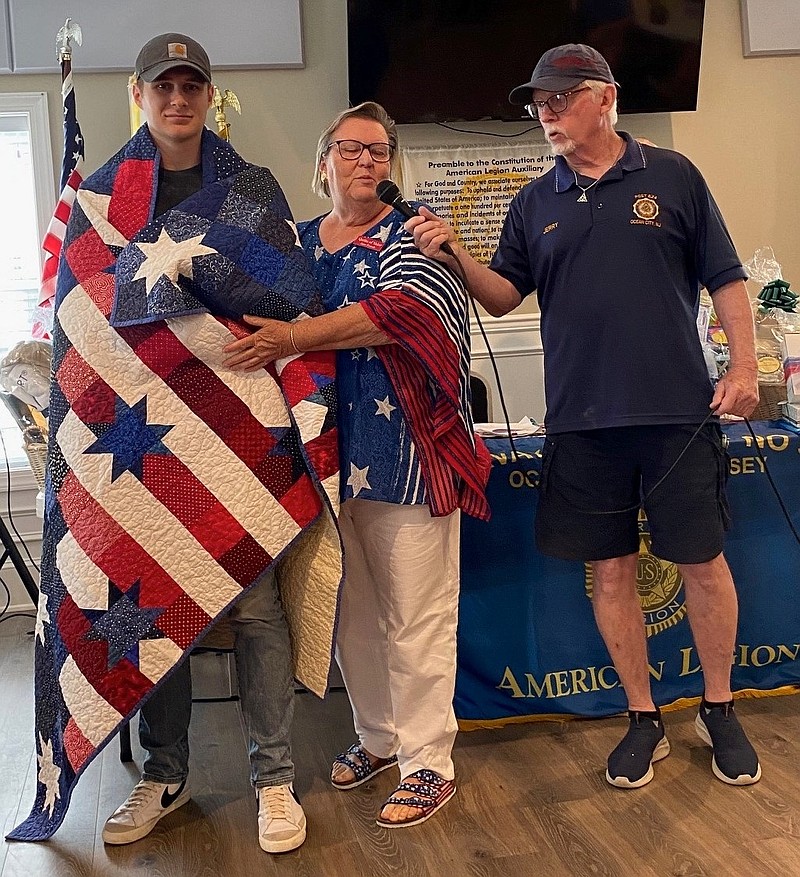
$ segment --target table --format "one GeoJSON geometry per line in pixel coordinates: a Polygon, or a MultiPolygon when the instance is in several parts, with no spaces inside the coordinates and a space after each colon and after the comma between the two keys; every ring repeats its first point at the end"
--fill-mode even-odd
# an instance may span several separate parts
{"type": "MultiPolygon", "coordinates": [[[[583,564],[548,558],[537,552],[533,538],[542,437],[515,438],[520,461],[511,460],[508,438],[486,440],[494,461],[488,491],[493,516],[488,524],[462,517],[461,590],[455,711],[464,729],[545,716],[607,716],[626,709],[624,692],[594,622],[590,604],[591,578],[583,564]]],[[[739,592],[740,616],[736,648],[733,656],[733,691],[748,689],[766,691],[800,683],[800,549],[778,504],[745,423],[724,426],[731,456],[728,493],[733,519],[724,549],[739,592]]],[[[684,589],[676,568],[650,555],[646,520],[641,522],[639,588],[646,622],[654,699],[660,707],[702,694],[702,678],[687,622],[684,589]]],[[[759,447],[796,528],[800,531],[800,433],[785,422],[762,421],[752,423],[759,447]]]]}

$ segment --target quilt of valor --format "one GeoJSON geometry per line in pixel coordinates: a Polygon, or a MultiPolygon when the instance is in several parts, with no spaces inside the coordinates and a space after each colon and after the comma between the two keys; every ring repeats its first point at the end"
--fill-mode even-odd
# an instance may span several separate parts
{"type": "Polygon", "coordinates": [[[309,689],[323,696],[328,678],[342,570],[341,547],[334,520],[338,489],[333,353],[305,354],[251,374],[224,369],[224,345],[248,332],[240,321],[245,312],[291,321],[322,310],[284,195],[268,170],[245,163],[229,145],[205,130],[202,149],[203,187],[197,193],[151,222],[159,163],[157,151],[145,125],[109,162],[83,183],[69,223],[59,274],[53,337],[53,373],[49,419],[50,440],[40,600],[35,632],[37,791],[31,814],[9,837],[37,841],[51,836],[62,822],[79,775],[168,674],[239,597],[276,563],[282,597],[291,629],[296,678],[309,689]]]}

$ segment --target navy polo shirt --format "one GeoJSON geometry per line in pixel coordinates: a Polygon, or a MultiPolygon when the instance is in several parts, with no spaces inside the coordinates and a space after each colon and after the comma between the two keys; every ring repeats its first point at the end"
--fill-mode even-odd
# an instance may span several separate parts
{"type": "Polygon", "coordinates": [[[700,423],[705,417],[713,394],[696,327],[700,288],[704,286],[712,294],[723,285],[747,277],[718,208],[700,172],[686,157],[667,149],[644,146],[619,131],[628,144],[621,160],[586,192],[587,203],[576,201],[581,194],[572,171],[560,155],[548,173],[526,185],[511,202],[491,269],[509,280],[523,297],[537,291],[544,353],[547,431],[553,433],[630,425],[700,423]]]}

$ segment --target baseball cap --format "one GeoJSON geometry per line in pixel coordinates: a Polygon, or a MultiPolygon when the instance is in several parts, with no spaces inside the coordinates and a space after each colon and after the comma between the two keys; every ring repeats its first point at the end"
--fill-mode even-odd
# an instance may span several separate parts
{"type": "Polygon", "coordinates": [[[598,51],[587,45],[581,44],[565,44],[549,50],[541,56],[532,73],[530,81],[514,88],[509,95],[509,102],[516,104],[527,104],[531,99],[531,93],[534,88],[555,92],[565,91],[585,80],[596,80],[617,85],[606,60],[598,51]]]}
{"type": "Polygon", "coordinates": [[[141,48],[135,63],[134,76],[148,82],[152,82],[169,69],[180,66],[190,67],[200,73],[206,81],[211,82],[211,66],[207,53],[200,44],[188,36],[178,33],[165,33],[152,38],[141,48]]]}

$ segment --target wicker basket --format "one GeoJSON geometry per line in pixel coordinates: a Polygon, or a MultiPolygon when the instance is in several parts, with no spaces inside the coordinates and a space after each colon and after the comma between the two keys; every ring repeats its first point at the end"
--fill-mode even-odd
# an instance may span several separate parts
{"type": "Polygon", "coordinates": [[[765,383],[759,382],[759,401],[757,407],[750,417],[753,420],[774,420],[782,418],[782,411],[778,403],[787,401],[787,389],[785,384],[765,383]]]}
{"type": "Polygon", "coordinates": [[[46,475],[46,467],[48,446],[46,436],[38,426],[27,427],[23,432],[23,447],[29,461],[33,475],[40,490],[44,490],[46,475]]]}

